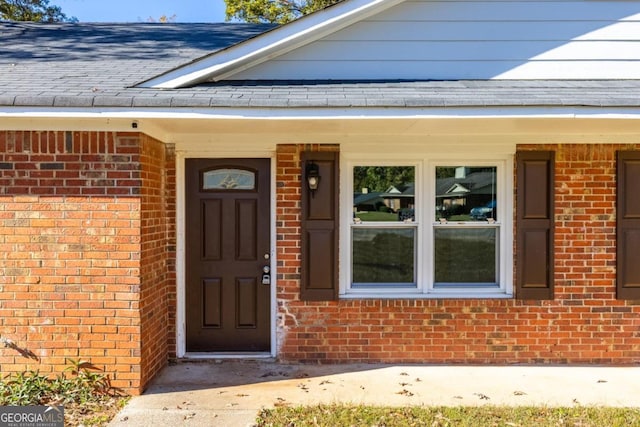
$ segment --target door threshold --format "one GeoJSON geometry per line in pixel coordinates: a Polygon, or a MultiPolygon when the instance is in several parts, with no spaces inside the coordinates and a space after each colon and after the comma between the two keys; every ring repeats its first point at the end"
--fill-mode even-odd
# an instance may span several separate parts
{"type": "Polygon", "coordinates": [[[273,359],[274,357],[271,353],[267,352],[227,352],[219,353],[197,352],[188,352],[180,359],[203,360],[228,359],[273,359]]]}

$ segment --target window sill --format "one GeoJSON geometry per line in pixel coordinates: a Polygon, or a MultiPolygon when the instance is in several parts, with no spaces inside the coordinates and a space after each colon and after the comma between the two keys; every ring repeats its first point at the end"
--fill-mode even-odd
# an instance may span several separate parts
{"type": "Polygon", "coordinates": [[[422,299],[511,299],[515,296],[511,293],[489,291],[491,292],[481,292],[477,291],[465,293],[453,292],[412,293],[406,292],[394,293],[372,292],[359,292],[341,293],[339,296],[340,299],[413,299],[417,300],[422,299]]]}

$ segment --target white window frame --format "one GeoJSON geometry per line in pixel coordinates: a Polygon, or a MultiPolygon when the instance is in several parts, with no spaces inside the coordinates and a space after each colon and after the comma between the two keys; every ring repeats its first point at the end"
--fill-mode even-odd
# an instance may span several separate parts
{"type": "MultiPolygon", "coordinates": [[[[467,156],[457,155],[441,156],[418,155],[411,153],[404,155],[384,153],[377,155],[370,153],[350,153],[342,155],[341,178],[340,290],[340,298],[511,298],[513,294],[513,155],[491,156],[467,156]],[[415,264],[416,288],[409,288],[376,286],[370,288],[352,287],[351,278],[352,248],[351,239],[352,227],[357,227],[353,219],[353,169],[358,166],[415,166],[415,209],[416,243],[415,264]],[[497,191],[496,223],[489,226],[498,228],[499,235],[497,241],[499,253],[498,260],[499,267],[498,286],[459,286],[447,288],[434,286],[434,261],[433,257],[434,237],[434,230],[436,226],[434,203],[436,190],[435,171],[438,166],[485,166],[496,167],[497,191]]],[[[477,227],[477,223],[458,222],[445,225],[449,227],[477,227]]],[[[394,227],[393,223],[366,223],[372,227],[394,227]]],[[[398,223],[397,227],[402,227],[403,223],[398,223]]]]}

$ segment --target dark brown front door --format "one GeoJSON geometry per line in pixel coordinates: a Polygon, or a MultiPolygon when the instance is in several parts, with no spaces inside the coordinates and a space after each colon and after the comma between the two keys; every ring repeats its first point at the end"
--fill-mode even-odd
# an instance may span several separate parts
{"type": "Polygon", "coordinates": [[[270,294],[269,273],[265,273],[265,268],[270,268],[270,177],[270,159],[186,159],[186,349],[190,352],[209,352],[270,351],[270,294]]]}

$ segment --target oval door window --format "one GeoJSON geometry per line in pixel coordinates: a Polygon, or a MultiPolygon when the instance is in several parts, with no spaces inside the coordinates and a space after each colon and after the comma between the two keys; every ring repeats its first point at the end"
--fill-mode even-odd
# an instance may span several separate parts
{"type": "Polygon", "coordinates": [[[256,173],[252,171],[240,169],[222,168],[205,171],[202,175],[202,190],[255,190],[256,184],[256,173]]]}

